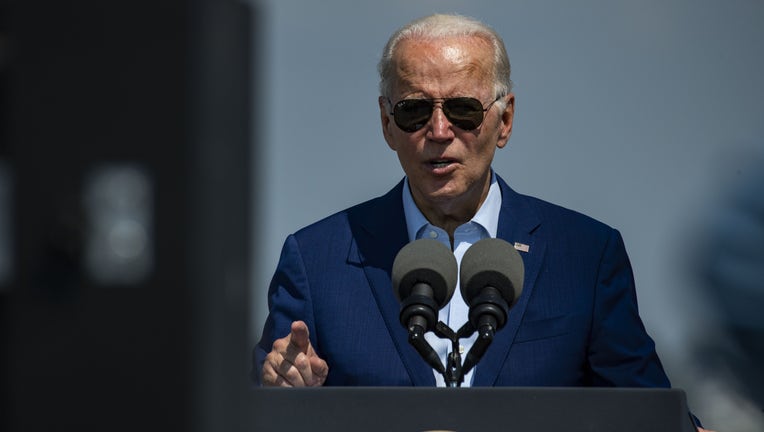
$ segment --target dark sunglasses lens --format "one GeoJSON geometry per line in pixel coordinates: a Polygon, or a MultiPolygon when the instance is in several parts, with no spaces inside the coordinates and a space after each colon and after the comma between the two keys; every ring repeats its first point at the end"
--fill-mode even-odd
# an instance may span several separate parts
{"type": "Polygon", "coordinates": [[[407,99],[399,102],[395,105],[393,114],[397,126],[404,131],[409,132],[414,132],[422,128],[429,120],[432,114],[432,109],[433,105],[431,101],[420,99],[407,99]]]}
{"type": "Polygon", "coordinates": [[[479,100],[472,98],[453,98],[445,101],[443,105],[444,113],[451,123],[463,130],[474,130],[482,123],[484,115],[483,106],[479,100]]]}
{"type": "MultiPolygon", "coordinates": [[[[445,115],[452,124],[461,129],[466,130],[474,130],[482,123],[484,115],[483,107],[480,101],[474,98],[464,97],[447,99],[443,103],[442,108],[445,115]]],[[[414,132],[425,126],[432,116],[433,108],[433,101],[425,99],[407,99],[399,102],[395,105],[393,113],[395,121],[399,128],[407,132],[414,132]]]]}

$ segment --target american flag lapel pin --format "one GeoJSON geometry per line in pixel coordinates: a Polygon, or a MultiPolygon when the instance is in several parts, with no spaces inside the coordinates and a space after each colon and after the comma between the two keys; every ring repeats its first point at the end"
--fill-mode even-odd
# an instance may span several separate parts
{"type": "Polygon", "coordinates": [[[529,252],[529,245],[517,242],[514,243],[514,248],[519,251],[524,252],[529,252]]]}

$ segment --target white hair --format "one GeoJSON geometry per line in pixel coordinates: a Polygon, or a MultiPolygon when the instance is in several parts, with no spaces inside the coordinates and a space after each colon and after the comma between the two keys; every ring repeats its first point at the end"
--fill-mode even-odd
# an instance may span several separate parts
{"type": "Polygon", "coordinates": [[[512,82],[510,78],[511,70],[509,59],[503,40],[492,28],[472,18],[458,15],[435,14],[412,21],[395,32],[390,38],[384,48],[378,67],[380,78],[379,87],[380,95],[390,98],[392,94],[392,88],[395,78],[395,67],[393,63],[393,55],[400,41],[407,39],[435,39],[459,36],[476,36],[484,39],[493,46],[493,71],[494,93],[496,98],[509,94],[512,88],[512,82]]]}

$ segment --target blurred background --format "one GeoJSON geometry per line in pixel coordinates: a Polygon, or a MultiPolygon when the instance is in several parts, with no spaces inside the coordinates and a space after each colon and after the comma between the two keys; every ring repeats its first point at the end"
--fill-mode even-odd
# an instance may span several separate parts
{"type": "Polygon", "coordinates": [[[510,146],[497,153],[494,168],[517,190],[585,213],[621,230],[634,267],[641,313],[675,387],[686,389],[691,409],[711,428],[726,431],[763,431],[761,362],[764,277],[764,55],[764,2],[707,0],[583,1],[394,0],[379,2],[280,0],[172,0],[168,2],[23,2],[0,0],[0,347],[0,430],[96,429],[245,430],[255,412],[247,405],[249,356],[266,315],[265,294],[284,238],[304,225],[390,189],[403,175],[394,153],[385,144],[379,127],[376,63],[388,35],[409,20],[435,12],[471,15],[494,27],[506,39],[518,108],[510,146]]]}

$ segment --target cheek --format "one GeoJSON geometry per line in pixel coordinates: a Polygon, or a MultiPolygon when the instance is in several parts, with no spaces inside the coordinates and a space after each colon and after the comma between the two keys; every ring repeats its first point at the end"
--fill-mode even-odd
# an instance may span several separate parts
{"type": "Polygon", "coordinates": [[[418,144],[416,140],[414,140],[411,134],[405,134],[400,131],[397,131],[391,134],[391,138],[388,143],[391,148],[399,154],[399,158],[410,157],[414,155],[418,152],[417,148],[418,144]]]}
{"type": "Polygon", "coordinates": [[[414,147],[409,145],[404,144],[400,145],[397,151],[398,158],[401,164],[405,166],[412,165],[416,157],[416,153],[414,147]]]}
{"type": "Polygon", "coordinates": [[[482,170],[485,166],[490,165],[494,157],[496,148],[495,144],[495,140],[486,140],[479,145],[472,154],[473,166],[475,169],[482,170]]]}

